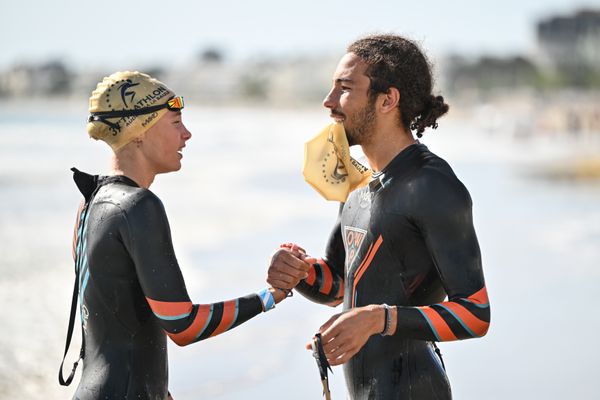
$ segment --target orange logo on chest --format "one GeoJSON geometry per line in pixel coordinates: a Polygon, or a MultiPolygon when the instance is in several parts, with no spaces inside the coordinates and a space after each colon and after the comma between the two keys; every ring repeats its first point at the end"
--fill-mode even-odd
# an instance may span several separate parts
{"type": "Polygon", "coordinates": [[[361,229],[348,226],[344,226],[344,232],[343,236],[346,253],[346,264],[348,271],[354,262],[366,235],[366,230],[361,229]]]}

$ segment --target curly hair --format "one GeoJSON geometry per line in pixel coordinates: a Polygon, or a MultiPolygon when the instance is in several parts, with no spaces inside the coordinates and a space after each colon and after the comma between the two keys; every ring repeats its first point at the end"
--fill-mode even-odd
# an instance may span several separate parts
{"type": "Polygon", "coordinates": [[[427,127],[438,128],[437,119],[448,111],[449,107],[444,101],[443,96],[433,96],[432,91],[433,82],[430,63],[417,44],[400,36],[388,34],[389,35],[371,35],[357,40],[348,46],[347,52],[357,54],[368,66],[366,74],[370,79],[369,97],[373,99],[380,93],[387,93],[392,86],[400,91],[400,122],[405,129],[415,131],[419,139],[427,127]]]}

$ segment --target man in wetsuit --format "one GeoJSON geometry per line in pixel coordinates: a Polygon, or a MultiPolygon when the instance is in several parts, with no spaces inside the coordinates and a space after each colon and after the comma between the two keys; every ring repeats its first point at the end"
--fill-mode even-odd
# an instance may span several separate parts
{"type": "Polygon", "coordinates": [[[435,342],[481,337],[488,331],[490,311],[482,270],[480,251],[472,220],[472,202],[468,192],[447,163],[413,138],[413,130],[419,138],[426,127],[437,127],[436,119],[448,111],[448,107],[441,96],[433,96],[430,67],[424,55],[413,42],[395,35],[378,35],[364,38],[352,43],[338,65],[333,77],[333,87],[323,102],[334,120],[343,124],[349,144],[361,146],[373,172],[372,179],[367,185],[352,192],[342,207],[323,257],[306,270],[302,264],[290,265],[290,250],[300,258],[305,257],[296,245],[285,245],[273,255],[267,282],[276,287],[295,288],[306,297],[317,302],[334,306],[343,302],[344,311],[334,316],[320,328],[324,350],[331,365],[343,364],[349,395],[353,399],[451,399],[451,390],[435,342]]]}

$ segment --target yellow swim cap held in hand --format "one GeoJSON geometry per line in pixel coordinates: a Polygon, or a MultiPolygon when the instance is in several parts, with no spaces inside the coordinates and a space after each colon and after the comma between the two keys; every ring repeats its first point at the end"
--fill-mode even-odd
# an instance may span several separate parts
{"type": "Polygon", "coordinates": [[[303,174],[306,181],[322,195],[325,199],[345,202],[350,192],[368,183],[371,176],[371,170],[361,164],[350,156],[349,146],[343,125],[339,123],[334,123],[329,125],[313,138],[305,144],[303,174]]]}
{"type": "Polygon", "coordinates": [[[117,72],[105,78],[99,83],[89,99],[89,109],[90,115],[88,119],[87,130],[91,138],[105,141],[115,151],[141,135],[157,122],[168,110],[179,110],[183,108],[183,99],[177,96],[164,84],[148,75],[135,71],[127,71],[123,72],[117,72]]]}

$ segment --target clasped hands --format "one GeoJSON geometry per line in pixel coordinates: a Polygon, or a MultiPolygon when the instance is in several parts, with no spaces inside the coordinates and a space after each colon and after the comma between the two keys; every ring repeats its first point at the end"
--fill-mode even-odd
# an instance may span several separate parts
{"type": "MultiPolygon", "coordinates": [[[[363,347],[371,335],[381,332],[384,327],[384,311],[380,305],[369,305],[369,306],[354,308],[332,316],[319,330],[324,351],[331,366],[340,365],[345,363],[363,347]]],[[[300,282],[308,277],[312,264],[316,263],[317,259],[307,255],[304,249],[292,243],[286,243],[273,253],[268,270],[267,281],[274,288],[290,290],[296,287],[300,282]]],[[[306,346],[307,350],[312,350],[310,341],[306,346]]]]}

